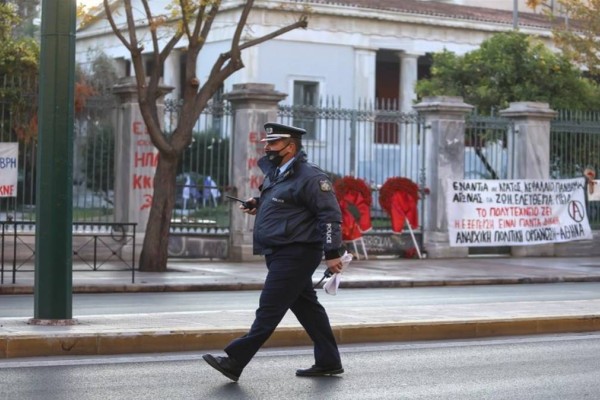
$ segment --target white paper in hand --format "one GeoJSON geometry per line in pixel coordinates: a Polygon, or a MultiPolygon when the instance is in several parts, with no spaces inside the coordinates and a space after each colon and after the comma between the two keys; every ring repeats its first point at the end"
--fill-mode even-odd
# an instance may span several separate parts
{"type": "MultiPolygon", "coordinates": [[[[337,295],[337,290],[341,281],[341,273],[336,273],[324,284],[323,288],[327,294],[333,295],[337,295]]],[[[341,259],[343,266],[343,270],[345,270],[354,257],[346,251],[341,259]]]]}

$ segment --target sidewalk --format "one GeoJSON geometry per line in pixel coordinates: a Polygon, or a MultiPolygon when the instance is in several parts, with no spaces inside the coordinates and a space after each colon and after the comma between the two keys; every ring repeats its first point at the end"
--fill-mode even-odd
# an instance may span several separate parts
{"type": "MultiPolygon", "coordinates": [[[[98,315],[79,318],[74,314],[77,324],[69,326],[49,326],[31,325],[23,318],[0,318],[0,358],[57,355],[110,354],[174,351],[195,351],[221,348],[232,339],[245,333],[253,318],[253,313],[236,311],[218,312],[178,312],[128,315],[98,315]]],[[[516,311],[510,303],[479,303],[468,306],[448,304],[416,306],[401,310],[390,308],[376,310],[357,304],[350,308],[329,307],[328,311],[339,343],[443,339],[567,332],[600,331],[600,295],[595,299],[571,301],[520,302],[516,311]]],[[[600,282],[600,261],[597,257],[579,258],[475,258],[451,260],[421,260],[387,259],[354,261],[343,275],[341,288],[366,288],[572,282],[600,282]]],[[[226,290],[253,290],[261,288],[265,273],[263,262],[239,263],[179,260],[171,262],[167,273],[152,273],[136,272],[136,284],[131,284],[131,272],[106,270],[96,271],[76,271],[73,275],[73,288],[76,293],[226,290]]],[[[269,346],[303,345],[310,343],[294,317],[287,316],[268,343],[269,346]]],[[[5,282],[0,288],[2,294],[32,294],[33,272],[18,271],[15,284],[8,283],[5,269],[5,282]]],[[[322,266],[315,275],[315,282],[322,277],[322,266]]]]}

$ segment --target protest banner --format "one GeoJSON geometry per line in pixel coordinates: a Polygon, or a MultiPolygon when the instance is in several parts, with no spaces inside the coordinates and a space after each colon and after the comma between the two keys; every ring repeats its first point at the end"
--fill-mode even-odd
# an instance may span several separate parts
{"type": "Polygon", "coordinates": [[[17,197],[18,168],[18,143],[0,143],[0,197],[17,197]]]}
{"type": "Polygon", "coordinates": [[[458,247],[499,246],[514,246],[573,241],[593,238],[586,211],[583,178],[574,179],[548,180],[448,180],[447,201],[448,228],[450,245],[458,247]]]}

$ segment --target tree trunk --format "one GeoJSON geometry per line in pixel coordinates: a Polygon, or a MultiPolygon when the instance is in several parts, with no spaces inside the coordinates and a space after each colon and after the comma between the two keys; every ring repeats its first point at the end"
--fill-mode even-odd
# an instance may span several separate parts
{"type": "Polygon", "coordinates": [[[154,181],[154,193],[141,254],[139,262],[139,270],[150,272],[165,272],[167,268],[168,248],[168,240],[170,229],[172,211],[174,206],[176,193],[176,176],[177,160],[161,156],[158,161],[154,181]]]}

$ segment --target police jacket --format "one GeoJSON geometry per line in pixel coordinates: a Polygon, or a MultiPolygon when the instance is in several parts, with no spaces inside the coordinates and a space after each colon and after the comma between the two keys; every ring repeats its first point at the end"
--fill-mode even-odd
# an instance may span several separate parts
{"type": "Polygon", "coordinates": [[[259,160],[258,165],[266,176],[261,188],[253,234],[253,250],[255,254],[269,254],[278,247],[293,244],[304,244],[318,246],[324,248],[326,260],[339,257],[342,244],[341,237],[341,212],[330,181],[324,171],[315,165],[308,163],[304,152],[298,152],[287,170],[274,179],[272,178],[276,167],[269,162],[266,156],[259,160]]]}

